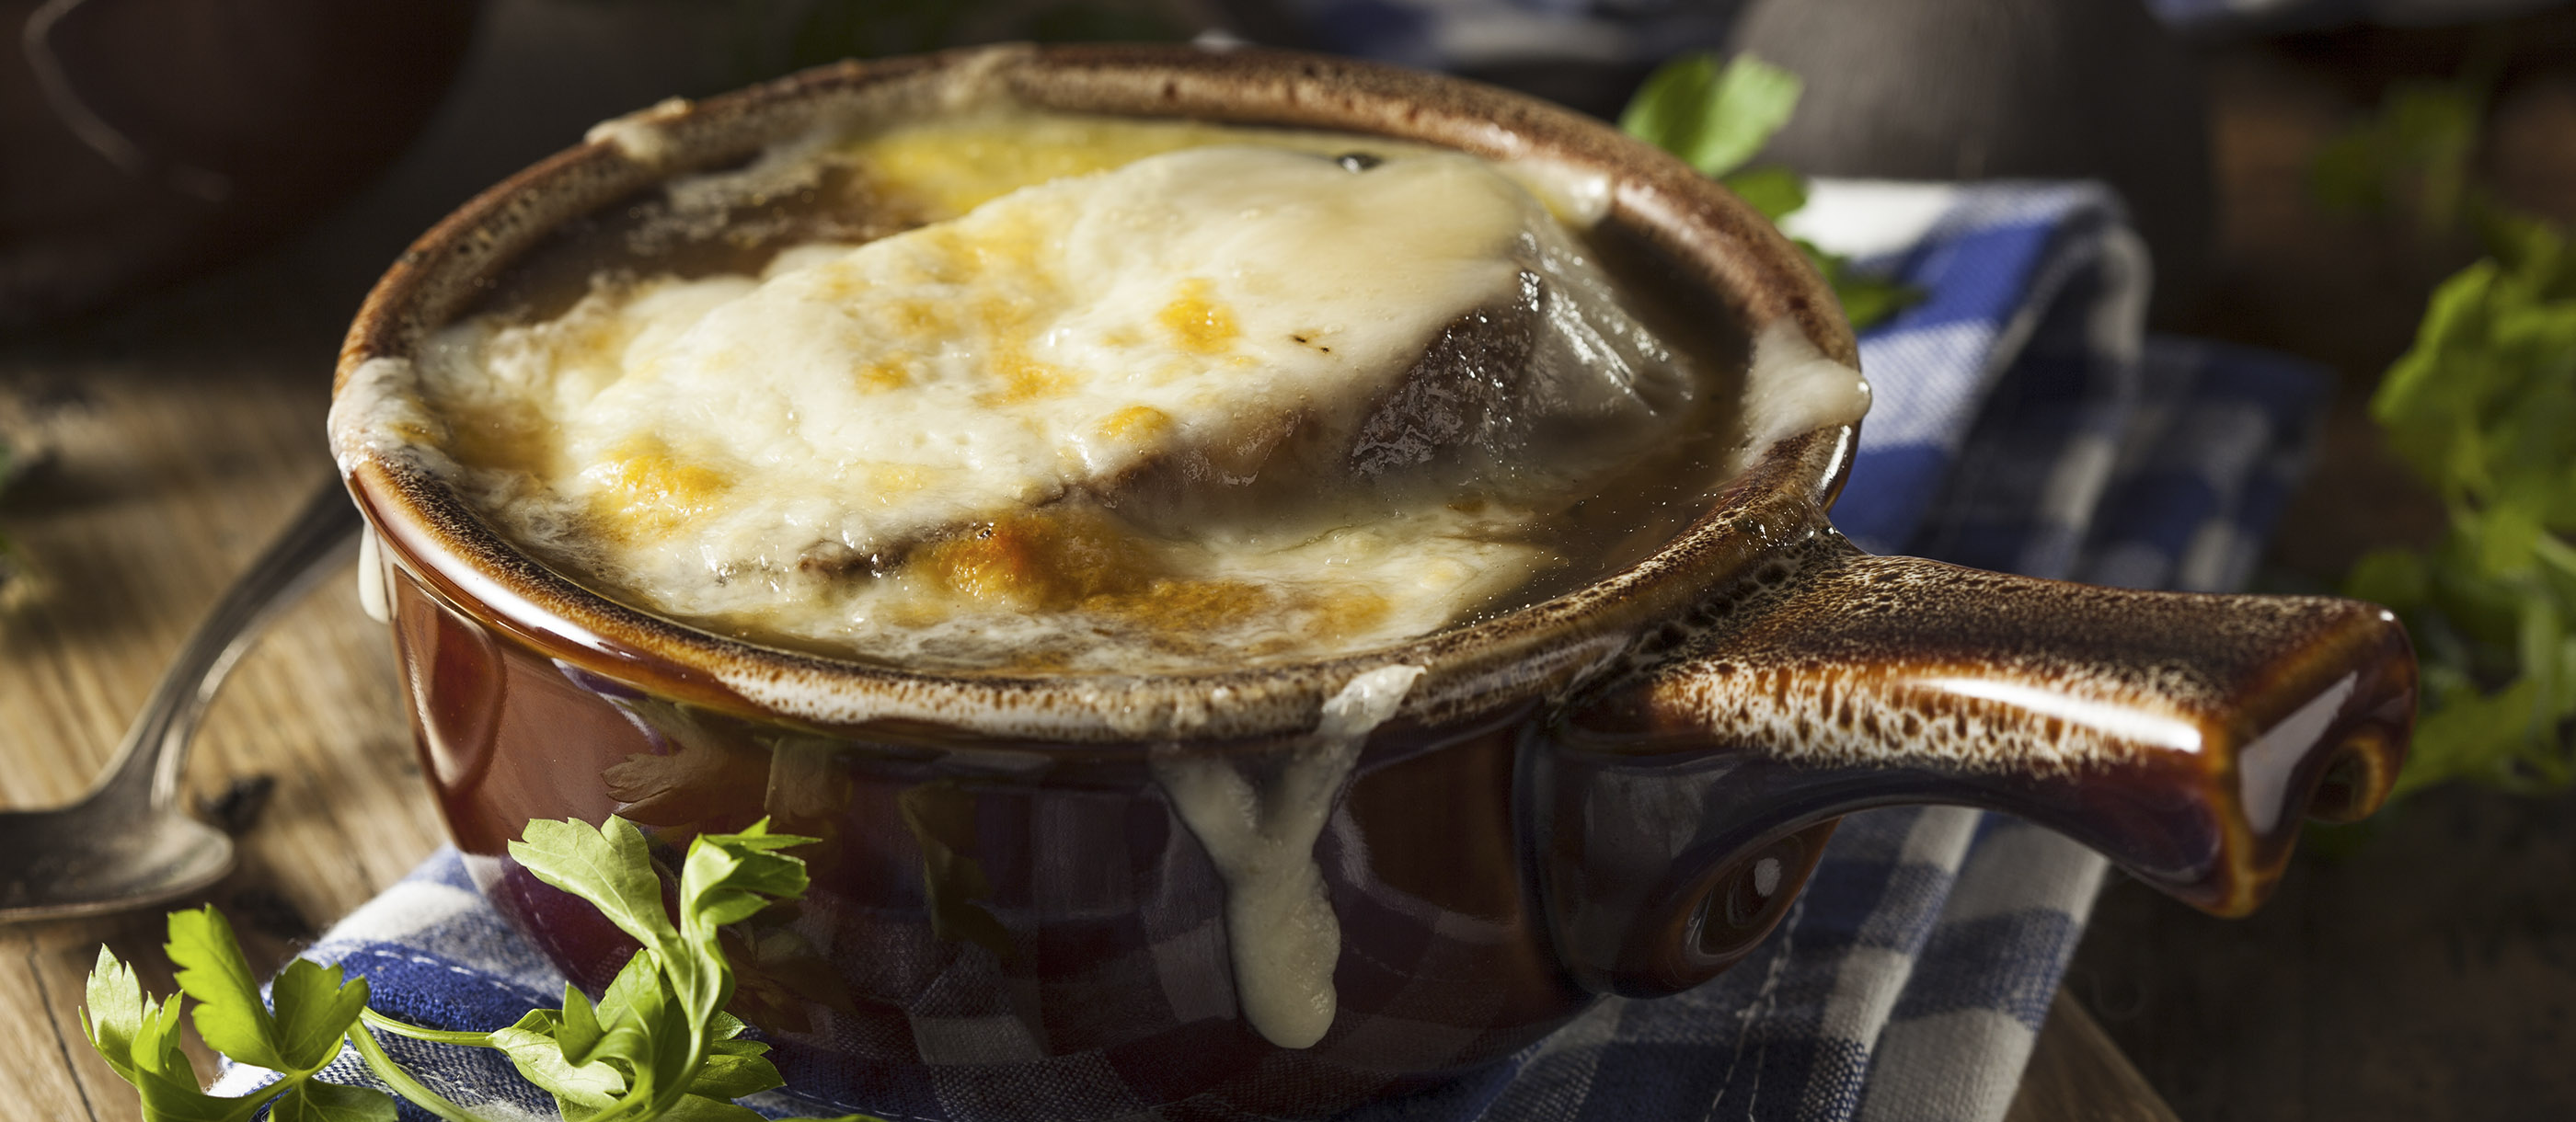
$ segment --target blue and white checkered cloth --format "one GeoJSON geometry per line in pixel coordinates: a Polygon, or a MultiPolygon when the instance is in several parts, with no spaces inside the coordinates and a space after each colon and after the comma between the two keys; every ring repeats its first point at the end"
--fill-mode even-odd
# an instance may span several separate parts
{"type": "MultiPolygon", "coordinates": [[[[2133,585],[2220,589],[2241,585],[2311,446],[2329,383],[2319,372],[2274,355],[2140,334],[2148,275],[2144,252],[2107,191],[2088,185],[1940,186],[1819,182],[1793,230],[1923,290],[1928,298],[1861,337],[1863,364],[1877,395],[1836,521],[1863,545],[2042,575],[2133,585]]],[[[1762,950],[1702,989],[1656,1001],[1606,1000],[1548,1039],[1476,1076],[1351,1112],[1354,1122],[1632,1122],[1636,1119],[1994,1120],[2004,1113],[2105,870],[2100,858],[2034,826],[1972,810],[1930,807],[1855,814],[1834,837],[1806,892],[1762,950]]],[[[486,906],[450,849],[334,927],[306,955],[370,977],[379,1009],[432,1027],[487,1030],[559,999],[563,980],[486,906]]],[[[454,1098],[544,1118],[551,1107],[491,1052],[389,1041],[389,1047],[454,1098]]],[[[832,1113],[773,1093],[763,1108],[832,1113]]],[[[245,1090],[260,1073],[233,1071],[225,1090],[245,1090]]],[[[1000,1122],[955,1104],[954,1122],[1000,1122]]],[[[1028,1102],[1014,1117],[1044,1118],[1045,1104],[1028,1102]]]]}

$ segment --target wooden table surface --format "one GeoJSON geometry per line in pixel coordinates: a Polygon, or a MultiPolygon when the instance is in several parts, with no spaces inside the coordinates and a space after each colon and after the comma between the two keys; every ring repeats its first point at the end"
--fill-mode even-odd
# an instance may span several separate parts
{"type": "MultiPolygon", "coordinates": [[[[280,337],[278,317],[251,291],[206,292],[86,331],[0,347],[0,416],[10,416],[13,439],[32,437],[50,460],[10,490],[0,526],[38,567],[37,586],[17,592],[0,620],[0,803],[27,808],[75,799],[101,769],[181,638],[309,490],[332,474],[319,434],[331,350],[280,337]]],[[[262,776],[275,783],[265,807],[239,836],[239,869],[201,898],[225,909],[263,970],[412,867],[441,841],[441,830],[413,759],[387,633],[358,609],[353,567],[280,619],[267,640],[240,665],[197,742],[185,783],[192,805],[262,776]]],[[[86,973],[102,941],[168,992],[161,909],[0,929],[0,1089],[13,1118],[137,1118],[135,1093],[113,1078],[82,1037],[75,1015],[86,973]]]]}

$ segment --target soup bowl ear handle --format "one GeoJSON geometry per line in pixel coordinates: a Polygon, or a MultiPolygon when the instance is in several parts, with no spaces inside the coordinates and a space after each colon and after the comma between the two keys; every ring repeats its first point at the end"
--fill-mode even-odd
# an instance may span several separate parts
{"type": "Polygon", "coordinates": [[[1750,950],[1803,879],[1832,819],[1859,808],[1910,803],[1960,804],[2005,811],[2069,835],[2161,890],[2217,915],[2243,914],[2260,902],[2283,870],[2304,817],[2338,822],[2364,816],[2386,799],[2404,755],[2415,709],[2416,667],[2405,631],[2385,608],[2339,598],[2194,594],[2113,589],[1993,573],[1920,559],[1866,555],[1827,529],[1655,636],[1630,672],[1607,680],[1551,727],[1535,776],[1551,906],[1578,971],[1621,991],[1654,992],[1692,983],[1725,952],[1750,950]]]}

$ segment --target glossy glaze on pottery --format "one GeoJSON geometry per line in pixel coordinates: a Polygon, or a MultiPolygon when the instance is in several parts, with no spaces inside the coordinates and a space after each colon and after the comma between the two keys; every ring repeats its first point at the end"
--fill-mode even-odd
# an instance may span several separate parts
{"type": "MultiPolygon", "coordinates": [[[[1548,926],[1520,860],[1513,792],[1526,711],[1453,728],[1382,727],[1316,845],[1345,949],[1333,972],[1340,1012],[1316,1047],[1279,1049],[1245,1027],[1230,968],[1220,872],[1163,799],[1148,752],[1065,751],[1059,744],[826,738],[658,699],[561,662],[464,617],[398,571],[391,585],[424,766],[448,824],[488,896],[539,948],[587,988],[603,987],[634,948],[588,905],[536,882],[500,856],[530,818],[621,814],[645,826],[666,862],[699,831],[738,829],[757,818],[825,841],[805,851],[813,880],[804,902],[751,921],[728,948],[743,978],[735,1010],[762,1027],[784,1072],[800,1086],[862,1088],[856,1106],[897,1113],[961,1082],[1038,1100],[1079,1098],[1118,1086],[1108,1117],[1191,1096],[1234,1109],[1292,1113],[1469,1068],[1524,1046],[1590,1002],[1546,945],[1548,926]]],[[[1274,746],[1231,742],[1191,747],[1244,755],[1274,746]]]]}
{"type": "Polygon", "coordinates": [[[2250,912],[2280,875],[2305,817],[2348,821],[2379,805],[2391,786],[2414,715],[2414,666],[2404,636],[2377,606],[2333,598],[2157,593],[2046,581],[1916,559],[1866,556],[1820,523],[1808,538],[1640,644],[1629,670],[1607,676],[1532,758],[1533,799],[1550,899],[1560,904],[1560,952],[1592,984],[1637,996],[1673,992],[1704,982],[1732,959],[1694,951],[1689,929],[1718,885],[1775,840],[1855,808],[1930,801],[1988,807],[2024,816],[2083,842],[2165,892],[2220,915],[2250,912]]]}
{"type": "MultiPolygon", "coordinates": [[[[2023,813],[2073,835],[2182,898],[2224,913],[2249,908],[2280,869],[2303,809],[2355,816],[2384,798],[2412,716],[2413,661],[2387,613],[2348,601],[2125,593],[1856,554],[1825,522],[1856,432],[1852,425],[1783,430],[1675,541],[1629,570],[1535,606],[1378,651],[1276,667],[1148,677],[917,674],[754,647],[661,621],[588,593],[508,547],[399,445],[340,440],[344,471],[381,539],[420,746],[447,820],[493,900],[578,980],[603,983],[624,951],[582,903],[533,883],[500,855],[530,818],[628,814],[665,846],[762,816],[822,837],[809,901],[744,931],[745,1014],[781,1043],[782,1068],[803,1086],[850,1088],[853,1106],[897,1115],[938,1109],[933,1093],[1069,1103],[1064,1117],[1106,1117],[1183,1101],[1182,1113],[1316,1113],[1496,1059],[1571,1018],[1601,993],[1658,994],[1693,986],[1747,953],[1780,918],[1842,812],[1895,802],[1961,802],[2023,813]],[[1311,736],[1324,704],[1357,677],[1390,667],[1423,668],[1390,720],[1369,733],[1312,854],[1339,927],[1330,1029],[1310,1048],[1265,1041],[1241,1016],[1223,877],[1168,796],[1156,762],[1214,760],[1258,783],[1311,736]]],[[[1199,117],[1411,137],[1501,159],[1543,156],[1613,176],[1608,234],[1647,246],[1755,339],[1783,330],[1823,359],[1854,362],[1854,344],[1822,285],[1766,221],[1682,165],[1586,119],[1469,83],[1293,54],[1134,48],[1000,49],[823,69],[697,106],[662,106],[501,185],[425,236],[372,294],[342,354],[340,401],[362,396],[551,228],[683,170],[723,165],[820,122],[931,112],[992,87],[1040,108],[1199,117]]]]}

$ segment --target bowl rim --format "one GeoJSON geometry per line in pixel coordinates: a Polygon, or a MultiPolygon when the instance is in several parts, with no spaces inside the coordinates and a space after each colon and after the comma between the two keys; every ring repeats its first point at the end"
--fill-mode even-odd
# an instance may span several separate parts
{"type": "MultiPolygon", "coordinates": [[[[1548,600],[1386,647],[1260,666],[1146,674],[919,671],[764,646],[671,621],[593,592],[511,545],[421,461],[336,443],[344,479],[389,558],[455,608],[564,664],[719,711],[846,736],[1060,745],[1268,739],[1310,732],[1323,703],[1359,674],[1393,664],[1425,667],[1394,720],[1439,727],[1562,698],[1633,654],[1640,641],[1782,548],[1815,533],[1850,467],[1857,422],[1794,432],[1755,452],[1693,523],[1642,561],[1548,600]]],[[[1005,45],[820,67],[695,103],[674,100],[596,127],[587,139],[487,189],[421,236],[382,276],[353,320],[334,374],[335,407],[371,361],[408,358],[481,291],[480,283],[560,225],[674,176],[724,165],[818,126],[948,110],[995,93],[1032,108],[1328,129],[1417,140],[1497,159],[1543,156],[1611,173],[1610,220],[1619,220],[1740,314],[1749,337],[1788,323],[1825,357],[1857,370],[1857,344],[1829,288],[1769,220],[1674,157],[1570,110],[1480,83],[1366,62],[1279,50],[1172,45],[1005,45]]]]}

